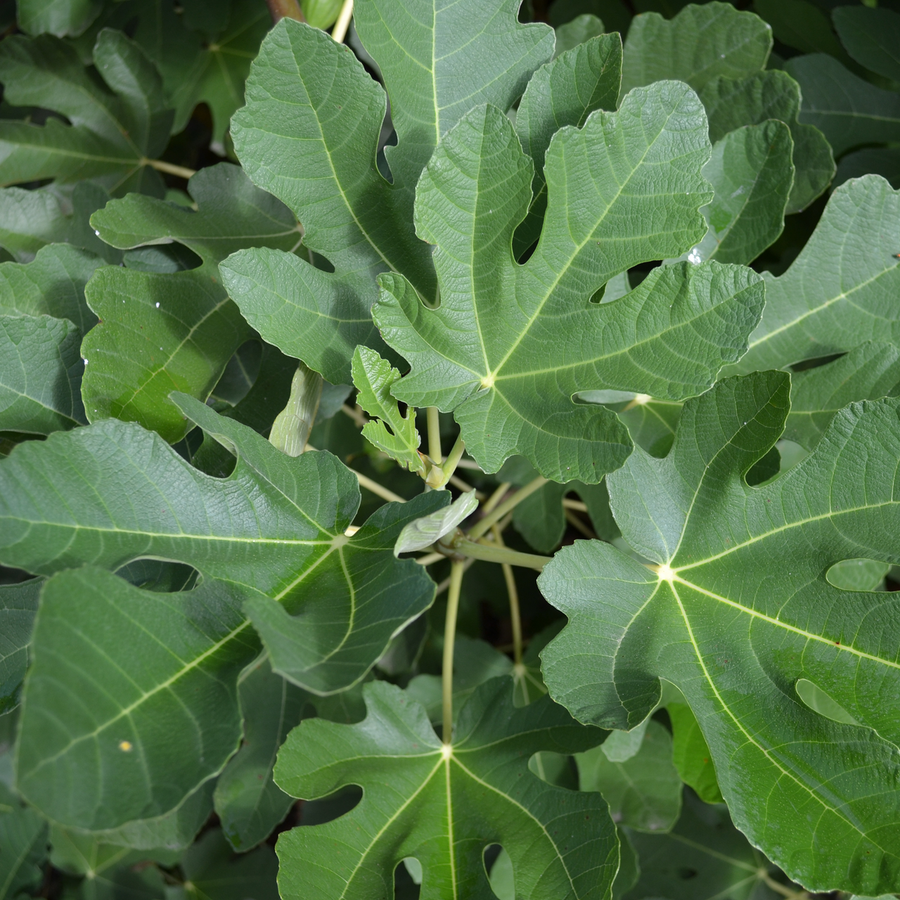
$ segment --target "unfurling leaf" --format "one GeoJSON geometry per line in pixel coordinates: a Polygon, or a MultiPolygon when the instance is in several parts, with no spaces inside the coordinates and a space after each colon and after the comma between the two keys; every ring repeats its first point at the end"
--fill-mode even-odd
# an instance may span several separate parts
{"type": "Polygon", "coordinates": [[[411,471],[419,473],[426,471],[426,464],[418,449],[420,442],[415,420],[415,410],[410,408],[403,414],[390,390],[400,379],[400,373],[374,351],[365,347],[356,347],[352,362],[352,379],[358,390],[357,403],[373,418],[363,426],[363,434],[374,446],[411,471]]]}

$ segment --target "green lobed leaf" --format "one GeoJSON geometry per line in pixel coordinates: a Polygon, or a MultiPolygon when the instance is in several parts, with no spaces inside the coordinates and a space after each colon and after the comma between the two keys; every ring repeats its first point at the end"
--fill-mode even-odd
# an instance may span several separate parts
{"type": "Polygon", "coordinates": [[[512,707],[510,679],[499,677],[481,686],[460,712],[452,745],[441,745],[422,708],[397,688],[379,681],[364,688],[368,715],[359,725],[343,726],[315,720],[305,722],[289,736],[276,764],[276,780],[291,795],[322,797],[347,784],[362,784],[363,798],[351,812],[325,825],[296,828],[279,839],[279,889],[284,898],[372,898],[392,895],[394,868],[407,856],[418,860],[423,870],[422,900],[449,897],[491,898],[482,855],[488,844],[501,843],[512,859],[518,896],[559,900],[578,897],[608,897],[618,861],[618,846],[605,804],[597,794],[580,794],[546,784],[528,771],[528,758],[537,751],[569,752],[593,745],[604,733],[577,727],[562,709],[546,698],[520,710],[512,707]]]}
{"type": "Polygon", "coordinates": [[[827,364],[792,375],[791,408],[786,424],[784,436],[810,450],[816,444],[835,414],[850,403],[866,399],[873,399],[900,394],[900,349],[892,344],[865,342],[845,355],[827,364]]]}
{"type": "Polygon", "coordinates": [[[32,262],[23,264],[9,262],[0,264],[0,311],[3,315],[48,316],[71,321],[83,335],[98,321],[84,300],[84,287],[102,261],[92,254],[63,245],[40,248],[32,262]]]}
{"type": "Polygon", "coordinates": [[[525,250],[538,238],[547,201],[547,185],[544,176],[545,155],[554,134],[564,125],[583,126],[588,116],[597,109],[615,110],[621,83],[622,45],[618,34],[599,36],[563,53],[536,71],[530,81],[517,109],[515,127],[526,153],[534,162],[533,197],[528,215],[516,235],[517,249],[525,250]]]}
{"type": "Polygon", "coordinates": [[[276,753],[289,731],[299,723],[310,700],[309,694],[273,673],[269,664],[261,661],[244,673],[238,684],[238,688],[243,726],[243,742],[237,752],[228,762],[217,781],[214,797],[216,812],[221,822],[224,836],[236,851],[246,851],[267,838],[277,824],[283,820],[293,801],[273,783],[272,776],[276,753]]]}
{"type": "Polygon", "coordinates": [[[339,679],[328,687],[334,691],[358,681],[384,651],[392,635],[431,605],[435,585],[413,560],[394,560],[392,546],[404,522],[430,512],[447,499],[434,491],[404,505],[383,507],[352,539],[344,534],[360,503],[357,478],[328,452],[309,452],[295,458],[286,456],[249,428],[222,416],[192,398],[180,394],[176,402],[192,420],[239,457],[233,473],[223,480],[196,471],[153,433],[115,420],[54,435],[44,442],[24,444],[0,464],[0,559],[7,564],[47,574],[89,563],[113,570],[134,559],[149,557],[182,562],[209,576],[282,602],[289,613],[301,615],[305,624],[306,663],[320,678],[330,671],[339,679]],[[89,492],[72,494],[71,483],[91,485],[89,492]],[[386,583],[406,586],[383,598],[386,583]],[[60,492],[71,498],[64,507],[59,502],[60,492]]]}
{"type": "Polygon", "coordinates": [[[416,426],[414,409],[407,409],[405,414],[400,412],[398,404],[391,394],[391,388],[401,377],[399,372],[373,350],[363,346],[355,348],[352,360],[352,374],[354,385],[358,390],[357,403],[372,419],[363,426],[363,435],[378,449],[386,453],[401,465],[413,472],[425,472],[425,464],[418,450],[420,439],[416,426]]]}
{"type": "Polygon", "coordinates": [[[304,587],[310,598],[328,598],[329,603],[308,603],[290,616],[284,606],[269,597],[251,596],[244,607],[269,654],[274,671],[301,687],[320,695],[342,691],[360,681],[385,651],[391,638],[431,605],[436,587],[420,566],[389,562],[386,555],[392,552],[405,525],[447,503],[447,492],[424,493],[404,504],[388,504],[376,510],[354,536],[348,550],[338,549],[339,562],[329,567],[319,566],[310,574],[304,587]]]}
{"type": "Polygon", "coordinates": [[[0,316],[0,430],[43,435],[62,429],[69,429],[85,422],[80,387],[83,364],[79,350],[80,336],[75,325],[68,321],[47,316],[0,316]]]}
{"type": "Polygon", "coordinates": [[[864,144],[900,141],[900,95],[872,85],[852,73],[833,57],[824,53],[792,58],[785,65],[785,71],[799,83],[803,94],[801,121],[819,129],[829,141],[837,158],[847,150],[864,144]]]}
{"type": "Polygon", "coordinates": [[[31,579],[20,583],[0,586],[0,715],[7,714],[18,705],[20,690],[27,666],[29,646],[42,583],[42,579],[31,579]]]}
{"type": "Polygon", "coordinates": [[[213,390],[233,353],[252,334],[234,304],[230,301],[218,277],[217,263],[238,248],[254,244],[295,250],[301,239],[294,215],[277,200],[254,186],[238,166],[222,164],[202,170],[189,181],[188,190],[197,204],[198,211],[137,194],[112,202],[90,219],[104,241],[123,249],[178,243],[197,254],[203,263],[196,269],[169,274],[113,266],[99,270],[86,290],[89,304],[102,321],[85,339],[81,353],[88,362],[82,390],[89,419],[95,421],[111,416],[127,421],[136,421],[172,442],[182,439],[188,426],[180,410],[168,400],[171,391],[179,390],[205,400],[213,390]]]}
{"type": "Polygon", "coordinates": [[[685,7],[669,21],[654,11],[633,17],[625,43],[622,94],[636,87],[647,85],[663,79],[677,79],[686,82],[698,92],[714,77],[743,78],[765,67],[772,45],[771,27],[750,12],[740,12],[728,3],[714,2],[701,5],[692,4],[685,7]]]}
{"type": "Polygon", "coordinates": [[[787,209],[788,213],[799,212],[805,208],[825,190],[835,173],[835,166],[831,148],[824,135],[813,125],[801,124],[798,120],[801,107],[800,88],[796,81],[784,72],[771,70],[753,74],[741,79],[717,77],[708,81],[699,94],[709,117],[710,140],[714,142],[722,140],[729,132],[746,125],[759,125],[770,119],[779,119],[789,127],[793,144],[792,160],[795,176],[787,209]]]}
{"type": "Polygon", "coordinates": [[[603,751],[603,745],[575,755],[579,776],[579,788],[583,791],[599,791],[607,802],[614,822],[641,831],[651,832],[668,831],[675,825],[681,811],[682,784],[673,762],[671,736],[664,726],[652,720],[645,731],[637,753],[623,762],[613,762],[603,751]]]}
{"type": "MultiPolygon", "coordinates": [[[[354,10],[355,25],[362,43],[378,64],[391,104],[391,117],[399,143],[384,150],[395,183],[411,194],[421,173],[440,140],[469,110],[485,102],[509,110],[522,94],[533,72],[550,58],[554,44],[553,31],[541,23],[520,24],[517,14],[520,0],[497,0],[488,4],[475,0],[447,4],[429,0],[370,0],[354,10]]],[[[391,269],[407,272],[394,263],[391,269]]]]}
{"type": "Polygon", "coordinates": [[[557,133],[546,156],[549,203],[541,240],[527,263],[519,267],[509,250],[509,242],[529,203],[532,168],[503,112],[484,106],[465,117],[445,138],[422,177],[417,194],[417,228],[424,237],[437,244],[435,262],[441,281],[441,307],[427,310],[406,280],[394,274],[380,277],[382,294],[374,316],[386,341],[406,357],[413,370],[392,389],[397,398],[417,407],[430,405],[454,412],[468,451],[485,471],[495,472],[509,455],[522,454],[546,477],[561,482],[576,479],[592,484],[622,463],[631,445],[623,427],[605,409],[572,404],[573,393],[598,388],[638,390],[674,399],[705,390],[725,360],[738,358],[763,301],[757,277],[746,270],[714,264],[659,267],[636,289],[615,303],[592,305],[590,298],[607,280],[638,262],[681,253],[703,234],[698,208],[709,199],[699,172],[708,155],[705,118],[694,93],[682,84],[662,82],[627,96],[618,113],[594,112],[582,129],[566,128],[557,133]],[[616,222],[640,222],[634,232],[622,237],[616,222]]]}
{"type": "Polygon", "coordinates": [[[159,176],[145,165],[148,158],[156,157],[167,145],[173,113],[166,103],[159,75],[141,49],[120,32],[105,29],[98,35],[92,58],[103,83],[83,65],[73,46],[47,34],[35,38],[13,37],[4,41],[0,53],[0,79],[5,84],[4,100],[15,106],[47,106],[67,119],[70,125],[53,116],[43,126],[12,120],[0,121],[0,184],[8,184],[55,178],[57,183],[69,183],[90,178],[114,194],[143,189],[158,194],[163,186],[159,176]]]}
{"type": "Polygon", "coordinates": [[[789,376],[771,372],[719,382],[709,393],[686,403],[673,450],[661,461],[637,448],[620,472],[608,477],[612,507],[627,544],[657,565],[641,565],[609,545],[591,541],[563,549],[540,577],[541,590],[571,623],[543,653],[544,678],[552,694],[581,720],[624,729],[640,721],[659,700],[659,676],[681,689],[708,742],[720,786],[736,825],[777,864],[809,890],[841,889],[876,893],[897,882],[900,860],[896,715],[893,699],[900,683],[900,667],[892,634],[897,602],[885,593],[846,593],[831,586],[824,575],[833,563],[860,556],[894,562],[897,509],[893,488],[898,457],[897,400],[857,403],[837,415],[813,453],[776,480],[752,489],[742,477],[769,449],[782,430],[788,407],[789,376]],[[802,677],[820,687],[864,727],[840,725],[813,712],[800,702],[793,685],[802,677]]]}
{"type": "Polygon", "coordinates": [[[793,145],[788,127],[778,120],[768,120],[758,125],[742,127],[731,132],[713,146],[712,156],[702,173],[712,185],[715,195],[712,202],[702,210],[709,227],[705,236],[691,251],[687,259],[694,263],[713,259],[726,263],[748,264],[778,238],[784,228],[784,216],[792,186],[794,169],[791,160],[793,145]]]}
{"type": "Polygon", "coordinates": [[[222,266],[223,281],[250,323],[271,343],[310,366],[334,383],[349,381],[351,351],[358,343],[379,346],[369,311],[376,296],[371,274],[392,267],[404,269],[426,296],[435,296],[434,278],[427,247],[416,240],[411,223],[411,194],[398,183],[389,183],[376,168],[376,152],[386,107],[385,92],[373,81],[347,47],[337,44],[325,33],[283,18],[265,40],[247,81],[247,105],[233,117],[234,146],[251,180],[284,201],[303,222],[305,247],[327,259],[335,270],[328,273],[296,258],[271,252],[244,251],[222,266]]]}
{"type": "Polygon", "coordinates": [[[109,195],[104,189],[90,181],[77,182],[71,190],[53,185],[30,190],[14,187],[0,188],[0,244],[19,262],[31,262],[38,250],[50,244],[65,243],[88,250],[112,264],[121,262],[122,254],[99,239],[89,225],[89,215],[109,201],[109,195]]]}
{"type": "Polygon", "coordinates": [[[193,591],[169,594],[141,591],[102,569],[88,568],[55,574],[43,589],[31,647],[32,659],[25,685],[17,751],[17,788],[25,799],[64,827],[92,830],[108,829],[171,812],[185,796],[219,771],[236,748],[241,734],[237,702],[237,676],[258,652],[258,640],[246,627],[241,607],[247,590],[209,580],[193,591]]]}
{"type": "Polygon", "coordinates": [[[766,304],[761,323],[750,337],[749,350],[739,363],[725,370],[729,373],[783,367],[802,360],[850,350],[862,342],[874,340],[900,343],[900,320],[895,299],[900,288],[900,271],[895,253],[900,252],[900,191],[892,190],[885,180],[872,175],[846,183],[834,191],[811,237],[787,271],[778,278],[766,274],[766,304]]]}
{"type": "Polygon", "coordinates": [[[895,11],[885,8],[876,8],[843,6],[833,9],[832,17],[836,31],[847,51],[854,60],[872,71],[895,81],[900,81],[900,15],[895,11]]]}

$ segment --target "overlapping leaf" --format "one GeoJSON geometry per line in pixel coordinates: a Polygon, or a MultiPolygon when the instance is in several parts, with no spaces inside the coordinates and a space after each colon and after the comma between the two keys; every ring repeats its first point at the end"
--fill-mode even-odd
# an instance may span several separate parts
{"type": "Polygon", "coordinates": [[[472,108],[486,102],[508,110],[522,94],[534,70],[550,59],[554,43],[552,30],[540,23],[522,24],[518,21],[518,0],[502,0],[488,4],[475,0],[446,4],[428,0],[406,0],[401,4],[387,0],[371,0],[355,9],[355,24],[364,46],[379,65],[391,103],[392,120],[399,143],[385,150],[394,181],[410,193],[442,136],[472,108]]]}
{"type": "Polygon", "coordinates": [[[147,166],[147,159],[157,157],[168,141],[173,112],[166,103],[159,74],[141,49],[120,32],[106,29],[98,35],[92,59],[105,84],[83,65],[74,47],[48,34],[34,38],[14,37],[4,40],[0,52],[0,79],[4,84],[4,99],[12,105],[46,107],[66,118],[70,124],[53,115],[42,125],[13,120],[0,121],[0,183],[5,185],[47,179],[68,183],[91,178],[115,195],[134,189],[160,194],[163,188],[159,175],[147,166]]]}
{"type": "Polygon", "coordinates": [[[111,416],[140,423],[174,442],[184,436],[187,425],[181,413],[167,398],[174,389],[205,400],[214,388],[232,354],[252,333],[219,281],[217,263],[238,248],[258,244],[293,251],[301,241],[296,219],[282,203],[252,185],[240,168],[225,163],[200,171],[189,183],[189,191],[199,207],[197,211],[137,194],[112,202],[93,216],[91,222],[105,242],[123,249],[178,243],[198,254],[203,263],[197,268],[173,273],[144,271],[133,268],[107,267],[98,272],[87,289],[88,302],[103,322],[83,342],[82,355],[88,362],[82,390],[89,420],[96,421],[111,416]]]}
{"type": "Polygon", "coordinates": [[[68,321],[44,316],[0,316],[0,430],[37,434],[46,434],[59,429],[68,429],[84,422],[84,410],[78,390],[83,366],[79,350],[80,336],[75,325],[68,321]]]}
{"type": "Polygon", "coordinates": [[[781,70],[757,72],[740,80],[718,76],[707,82],[699,94],[709,117],[710,139],[715,143],[732,131],[745,125],[758,125],[770,119],[778,119],[789,127],[793,143],[792,158],[795,174],[787,212],[797,212],[803,209],[824,191],[834,175],[835,167],[831,147],[823,134],[816,127],[798,122],[801,105],[800,89],[796,81],[781,70]]]}
{"type": "Polygon", "coordinates": [[[698,91],[714,77],[743,78],[765,67],[772,44],[772,29],[760,18],[748,12],[740,12],[728,3],[713,2],[701,5],[689,4],[669,21],[653,11],[633,18],[626,40],[623,73],[623,92],[663,79],[673,78],[685,81],[698,91]]]}
{"type": "Polygon", "coordinates": [[[441,307],[427,310],[407,280],[398,275],[381,276],[382,293],[375,315],[385,340],[407,358],[413,370],[392,391],[408,404],[453,410],[469,452],[486,471],[496,471],[508,456],[521,453],[548,479],[594,483],[623,462],[631,445],[624,428],[605,410],[572,403],[575,392],[602,388],[639,391],[675,399],[705,390],[725,361],[738,358],[762,303],[761,284],[750,270],[716,264],[667,266],[655,270],[638,288],[616,302],[596,306],[589,300],[609,279],[640,262],[682,253],[701,237],[704,229],[698,210],[710,197],[699,171],[709,155],[705,116],[695,94],[683,84],[664,82],[630,93],[618,113],[594,112],[582,129],[563,128],[547,151],[548,207],[540,243],[526,264],[519,267],[510,251],[512,235],[530,202],[532,167],[502,111],[483,106],[465,117],[443,141],[421,179],[417,194],[417,230],[436,245],[435,262],[441,280],[441,307]]]}
{"type": "Polygon", "coordinates": [[[236,850],[245,851],[265,839],[284,817],[293,801],[271,781],[276,751],[291,729],[299,723],[310,698],[309,694],[274,674],[267,662],[261,662],[245,674],[238,686],[243,723],[243,744],[228,763],[218,780],[215,795],[215,806],[227,840],[236,850]]]}
{"type": "Polygon", "coordinates": [[[742,127],[729,133],[714,145],[712,156],[702,172],[716,191],[714,200],[702,210],[710,226],[702,242],[692,249],[688,258],[694,262],[716,259],[721,262],[748,264],[777,239],[784,227],[784,216],[793,181],[792,142],[787,126],[775,120],[769,120],[758,125],[742,127]]]}
{"type": "Polygon", "coordinates": [[[17,705],[21,686],[27,666],[27,655],[42,582],[42,579],[32,579],[18,584],[0,586],[0,714],[6,714],[17,705]]]}
{"type": "Polygon", "coordinates": [[[766,304],[762,320],[750,339],[748,353],[728,372],[741,372],[784,367],[801,360],[847,351],[866,340],[900,342],[900,312],[896,300],[900,286],[900,263],[895,255],[900,251],[900,194],[879,176],[870,175],[844,184],[834,192],[813,234],[788,270],[777,279],[766,275],[766,304]]]}
{"type": "Polygon", "coordinates": [[[832,146],[835,156],[839,156],[846,150],[863,144],[893,142],[900,140],[900,95],[872,85],[852,73],[833,57],[826,54],[813,54],[788,60],[784,69],[800,84],[803,95],[801,121],[820,129],[832,146]]]}
{"type": "Polygon", "coordinates": [[[381,681],[365,686],[368,715],[362,723],[348,727],[311,719],[290,734],[276,764],[276,780],[292,796],[321,797],[351,783],[364,786],[363,799],[352,811],[328,824],[294,829],[279,840],[280,892],[284,898],[366,899],[393,895],[393,871],[403,858],[414,857],[422,865],[422,900],[492,897],[482,857],[487,845],[501,843],[513,860],[517,896],[539,900],[608,897],[619,859],[615,831],[600,795],[580,794],[545,784],[528,770],[528,759],[537,751],[569,752],[594,745],[604,733],[578,727],[565,712],[546,697],[525,708],[513,708],[509,678],[497,678],[479,687],[460,713],[451,746],[440,743],[423,708],[398,689],[381,681]]]}
{"type": "Polygon", "coordinates": [[[710,747],[720,785],[736,824],[793,878],[812,890],[841,888],[874,895],[896,885],[900,868],[900,771],[895,744],[900,740],[893,704],[900,682],[896,602],[889,593],[847,593],[834,588],[824,577],[833,563],[861,556],[895,562],[900,509],[893,493],[900,450],[896,399],[854,405],[838,414],[812,454],[777,480],[750,489],[742,477],[781,433],[788,407],[789,377],[773,372],[724,381],[685,407],[675,444],[667,459],[656,459],[638,449],[608,481],[612,506],[626,542],[655,565],[645,567],[606,543],[582,543],[563,550],[541,575],[542,591],[571,621],[543,654],[545,680],[552,694],[582,720],[625,729],[642,720],[658,700],[660,676],[682,689],[710,747]],[[822,689],[862,725],[841,725],[808,709],[794,689],[802,677],[822,689]]]}
{"type": "Polygon", "coordinates": [[[349,52],[318,31],[284,20],[266,40],[247,83],[247,106],[234,117],[235,147],[253,181],[284,200],[304,223],[306,247],[330,260],[333,274],[275,253],[241,253],[223,265],[223,278],[249,321],[270,341],[335,382],[348,381],[352,349],[361,344],[384,349],[371,323],[371,307],[377,296],[370,276],[387,268],[404,272],[422,295],[434,299],[436,290],[429,249],[417,240],[412,228],[413,188],[441,135],[475,104],[489,100],[507,109],[521,93],[531,72],[552,54],[552,32],[544,26],[518,24],[514,0],[488,6],[469,0],[444,7],[429,0],[417,0],[398,8],[374,1],[357,9],[358,31],[381,68],[390,97],[398,144],[386,151],[393,181],[388,182],[377,169],[376,158],[386,106],[386,95],[349,52]]]}
{"type": "MultiPolygon", "coordinates": [[[[187,414],[240,457],[229,479],[215,479],[195,471],[151,432],[114,420],[20,447],[1,465],[3,562],[48,574],[90,562],[110,570],[141,556],[181,561],[230,584],[233,595],[247,595],[277,607],[277,599],[304,624],[304,664],[315,688],[337,690],[362,678],[400,628],[430,604],[435,586],[413,561],[395,561],[391,551],[397,534],[407,520],[426,514],[448,499],[438,491],[406,504],[384,506],[352,539],[343,535],[360,501],[355,477],[327,452],[288,458],[243,425],[218,416],[205,405],[181,395],[179,402],[187,414]],[[86,493],[72,494],[73,482],[89,486],[86,493]]],[[[28,795],[60,821],[97,830],[119,828],[133,816],[145,818],[165,814],[187,792],[187,781],[175,797],[175,776],[163,770],[150,789],[164,792],[166,802],[123,795],[121,803],[96,804],[107,769],[78,761],[78,808],[68,808],[69,792],[51,788],[69,769],[70,757],[52,748],[82,733],[90,736],[72,746],[83,752],[101,734],[112,742],[106,752],[119,761],[118,741],[139,745],[134,735],[110,736],[136,699],[96,703],[85,717],[80,706],[66,701],[46,725],[53,698],[32,698],[26,710],[19,777],[28,795]]],[[[171,698],[166,688],[191,672],[194,663],[186,660],[140,695],[171,698]]],[[[243,615],[220,643],[222,652],[253,629],[243,615]]],[[[43,667],[61,665],[65,658],[47,649],[43,667]]],[[[77,605],[60,603],[58,616],[78,615],[77,605]]],[[[92,662],[86,658],[83,678],[98,677],[92,662]]],[[[129,693],[134,687],[124,678],[117,690],[129,693]]],[[[214,767],[214,756],[207,754],[207,763],[185,763],[214,767]]],[[[56,670],[47,678],[56,685],[62,676],[56,670]]],[[[42,652],[39,635],[34,652],[42,652]]]]}
{"type": "Polygon", "coordinates": [[[241,608],[247,590],[210,580],[192,592],[169,594],[141,591],[102,569],[85,568],[54,575],[44,588],[32,643],[33,656],[25,687],[17,752],[17,787],[23,797],[62,826],[97,831],[168,813],[199,785],[219,771],[236,748],[242,732],[237,702],[237,676],[259,651],[259,640],[247,624],[241,608]]]}
{"type": "Polygon", "coordinates": [[[517,256],[538,238],[547,200],[547,186],[544,177],[545,155],[554,134],[564,125],[583,126],[589,114],[598,109],[615,110],[621,83],[622,47],[618,34],[599,36],[562,53],[551,62],[537,70],[529,83],[517,110],[515,126],[525,151],[534,162],[533,199],[527,217],[516,234],[517,256]]]}

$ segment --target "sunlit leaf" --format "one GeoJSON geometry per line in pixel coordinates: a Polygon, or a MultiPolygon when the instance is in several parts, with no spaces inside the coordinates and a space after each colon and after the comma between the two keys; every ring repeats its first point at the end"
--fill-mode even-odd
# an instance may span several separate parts
{"type": "Polygon", "coordinates": [[[900,773],[895,744],[900,737],[889,699],[900,685],[900,666],[893,637],[896,603],[888,593],[843,593],[824,577],[832,563],[860,556],[894,562],[898,511],[893,489],[899,452],[896,399],[854,405],[838,414],[811,455],[777,479],[755,489],[742,477],[779,437],[789,405],[789,376],[774,372],[723,381],[705,395],[686,403],[674,446],[666,459],[656,459],[637,448],[621,471],[608,477],[611,503],[626,542],[654,565],[643,565],[601,542],[579,543],[560,552],[541,577],[542,591],[571,621],[543,654],[544,676],[552,694],[582,720],[625,729],[643,719],[659,699],[659,676],[677,685],[691,706],[710,748],[720,786],[736,824],[777,864],[812,891],[833,887],[875,893],[895,884],[900,870],[900,812],[897,789],[900,773]],[[793,684],[802,677],[818,685],[865,727],[840,725],[809,710],[796,695],[793,684]]]}
{"type": "Polygon", "coordinates": [[[468,451],[485,471],[496,471],[507,457],[519,453],[551,480],[595,482],[622,463],[631,445],[623,427],[603,408],[572,404],[575,391],[603,388],[644,391],[661,397],[678,398],[704,390],[724,362],[742,354],[746,331],[760,309],[760,284],[750,271],[716,264],[667,266],[655,269],[639,287],[615,303],[591,305],[590,297],[614,275],[641,261],[681,253],[703,234],[698,208],[709,199],[699,170],[708,157],[705,118],[695,95],[686,86],[666,81],[630,94],[617,114],[594,112],[582,129],[563,128],[547,152],[548,208],[540,244],[523,267],[509,253],[509,241],[529,202],[532,168],[504,114],[492,107],[482,107],[463,119],[441,144],[421,180],[417,194],[417,228],[424,237],[437,244],[435,260],[442,286],[440,309],[427,309],[403,277],[385,275],[375,317],[386,341],[406,357],[413,369],[392,391],[404,403],[453,410],[468,451]],[[641,224],[634,231],[613,237],[610,228],[621,219],[641,224]]]}

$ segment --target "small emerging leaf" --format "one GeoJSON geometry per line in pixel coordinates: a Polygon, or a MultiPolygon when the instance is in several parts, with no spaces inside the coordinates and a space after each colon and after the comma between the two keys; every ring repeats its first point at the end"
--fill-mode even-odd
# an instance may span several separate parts
{"type": "Polygon", "coordinates": [[[444,509],[408,523],[400,534],[394,547],[394,555],[426,549],[441,538],[450,533],[478,507],[479,502],[474,491],[464,492],[444,509]]]}
{"type": "Polygon", "coordinates": [[[420,439],[416,426],[414,408],[408,408],[405,414],[401,413],[396,399],[391,395],[391,388],[400,380],[401,374],[373,350],[361,346],[356,348],[352,362],[352,379],[359,392],[357,402],[373,419],[366,423],[362,433],[373,445],[412,472],[423,473],[427,467],[418,450],[420,439]]]}

